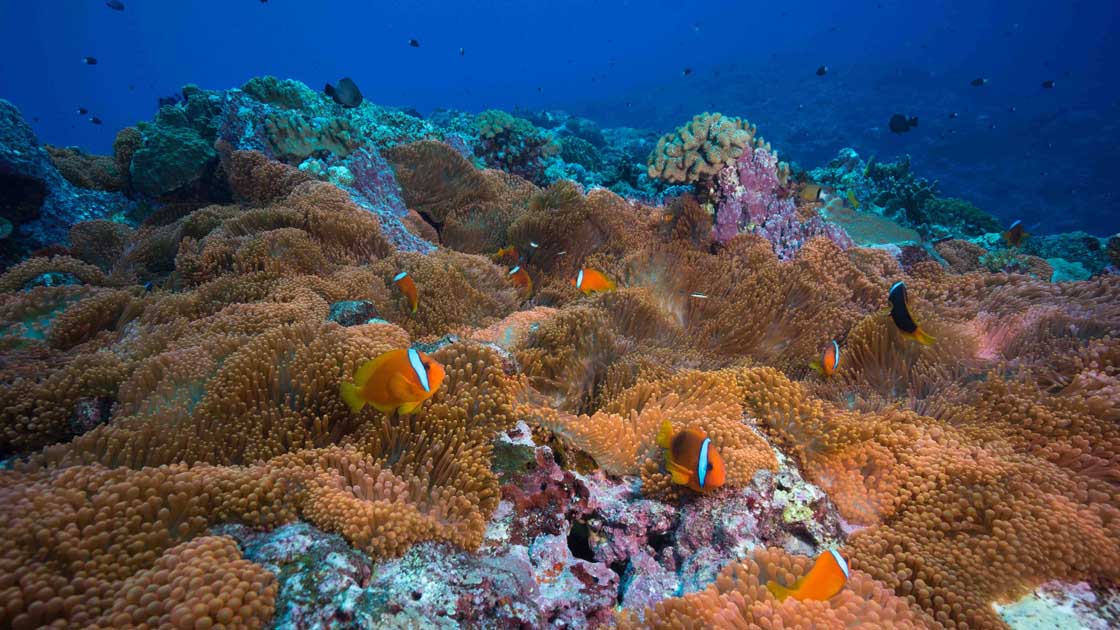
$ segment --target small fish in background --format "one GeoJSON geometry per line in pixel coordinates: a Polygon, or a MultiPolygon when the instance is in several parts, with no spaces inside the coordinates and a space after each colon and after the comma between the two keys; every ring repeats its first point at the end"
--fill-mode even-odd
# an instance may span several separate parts
{"type": "Polygon", "coordinates": [[[616,289],[616,283],[597,270],[588,268],[584,268],[579,271],[577,277],[570,283],[586,295],[596,292],[610,291],[616,289]]]}
{"type": "Polygon", "coordinates": [[[538,243],[534,241],[530,241],[529,245],[531,249],[536,249],[540,248],[538,243]]]}
{"type": "Polygon", "coordinates": [[[98,60],[94,57],[90,56],[82,57],[82,62],[87,65],[98,65],[98,60]]]}
{"type": "Polygon", "coordinates": [[[830,344],[824,348],[819,359],[810,362],[809,367],[823,376],[830,377],[834,374],[838,368],[840,360],[840,348],[836,340],[832,340],[830,344]]]}
{"type": "Polygon", "coordinates": [[[891,132],[898,134],[905,133],[918,126],[918,119],[916,116],[908,117],[902,114],[895,114],[890,118],[888,126],[891,132]]]}
{"type": "Polygon", "coordinates": [[[767,582],[766,587],[780,602],[792,596],[797,601],[811,600],[816,601],[825,601],[832,598],[844,588],[850,572],[847,562],[837,551],[830,549],[819,556],[808,573],[798,579],[792,587],[785,587],[772,580],[767,582]]]}
{"type": "Polygon", "coordinates": [[[986,85],[990,79],[981,77],[974,79],[969,84],[974,87],[980,87],[986,85]]]}
{"type": "Polygon", "coordinates": [[[693,72],[692,68],[688,67],[687,67],[682,70],[682,76],[688,76],[693,72]]]}
{"type": "Polygon", "coordinates": [[[105,4],[106,6],[115,11],[122,12],[126,9],[124,3],[119,0],[108,0],[105,4]]]}
{"type": "Polygon", "coordinates": [[[80,115],[87,115],[89,112],[89,110],[83,107],[79,107],[77,110],[77,114],[80,115]]]}
{"type": "Polygon", "coordinates": [[[1010,106],[1008,110],[1009,113],[1014,113],[1017,111],[1017,107],[1013,105],[1014,106],[1010,106]]]}
{"type": "Polygon", "coordinates": [[[410,275],[406,272],[402,271],[393,277],[393,282],[407,299],[409,304],[411,313],[416,313],[418,306],[418,291],[416,286],[410,275]]]}
{"type": "Polygon", "coordinates": [[[702,293],[698,293],[694,292],[689,294],[689,297],[699,299],[708,299],[709,295],[702,293]]]}
{"type": "Polygon", "coordinates": [[[465,56],[465,49],[464,47],[460,47],[459,52],[460,57],[465,56]]]}
{"type": "Polygon", "coordinates": [[[815,73],[818,76],[823,77],[828,73],[829,69],[827,65],[822,65],[818,67],[815,73]]]}
{"type": "Polygon", "coordinates": [[[523,298],[526,298],[532,295],[533,287],[532,279],[524,268],[520,266],[515,266],[507,274],[515,286],[517,286],[523,298]]]}
{"type": "Polygon", "coordinates": [[[678,432],[674,430],[672,423],[666,418],[660,426],[656,437],[657,445],[665,450],[665,466],[671,477],[674,484],[686,486],[696,492],[707,492],[721,487],[726,482],[726,469],[723,460],[705,432],[699,429],[690,427],[678,432]]]}
{"type": "Polygon", "coordinates": [[[854,191],[850,190],[847,193],[847,199],[852,207],[857,210],[862,206],[856,197],[854,191]]]}
{"type": "Polygon", "coordinates": [[[151,292],[155,289],[155,285],[153,281],[148,281],[144,283],[143,287],[146,292],[151,292]]]}
{"type": "Polygon", "coordinates": [[[949,119],[955,119],[959,117],[959,113],[954,111],[955,112],[950,112],[948,116],[949,119]]]}
{"type": "Polygon", "coordinates": [[[805,201],[816,202],[821,199],[824,189],[819,185],[812,183],[806,183],[800,190],[798,194],[799,198],[805,201]]]}
{"type": "Polygon", "coordinates": [[[889,292],[888,299],[891,306],[890,311],[890,317],[904,337],[915,340],[923,345],[931,345],[935,339],[922,331],[911,315],[908,306],[907,290],[904,282],[900,281],[893,284],[889,292]]]}
{"type": "Polygon", "coordinates": [[[324,93],[338,104],[346,108],[354,108],[360,105],[363,101],[363,97],[356,83],[350,77],[346,77],[339,80],[337,87],[327,83],[324,88],[324,93]]]}
{"type": "Polygon", "coordinates": [[[1045,89],[1053,89],[1056,85],[1055,81],[1051,80],[1046,80],[1041,83],[1041,87],[1045,89]]]}
{"type": "Polygon", "coordinates": [[[416,39],[411,39],[408,42],[409,47],[418,48],[420,47],[420,42],[416,39]]]}
{"type": "Polygon", "coordinates": [[[1003,233],[1003,239],[1012,247],[1019,247],[1025,238],[1030,237],[1029,233],[1025,231],[1025,228],[1021,220],[1016,220],[1011,225],[1008,230],[1003,233]]]}
{"type": "Polygon", "coordinates": [[[89,122],[95,125],[101,125],[103,121],[99,118],[95,116],[89,118],[89,122]]]}
{"type": "Polygon", "coordinates": [[[351,381],[343,381],[340,386],[340,397],[354,413],[358,413],[368,404],[384,413],[406,415],[416,412],[424,401],[432,397],[440,387],[445,376],[445,371],[442,365],[425,354],[414,349],[399,349],[389,351],[361,365],[356,371],[351,381]]]}

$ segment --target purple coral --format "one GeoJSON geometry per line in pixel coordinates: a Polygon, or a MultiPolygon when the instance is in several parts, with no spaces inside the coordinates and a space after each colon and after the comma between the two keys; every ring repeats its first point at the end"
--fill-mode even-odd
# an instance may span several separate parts
{"type": "Polygon", "coordinates": [[[841,226],[826,222],[817,215],[803,221],[797,214],[797,207],[792,197],[786,195],[779,180],[777,156],[766,148],[748,146],[734,164],[725,166],[716,177],[717,207],[713,238],[720,243],[725,243],[739,233],[750,232],[759,234],[772,243],[777,254],[783,260],[791,258],[806,241],[817,236],[826,236],[843,248],[851,247],[853,243],[841,226]]]}

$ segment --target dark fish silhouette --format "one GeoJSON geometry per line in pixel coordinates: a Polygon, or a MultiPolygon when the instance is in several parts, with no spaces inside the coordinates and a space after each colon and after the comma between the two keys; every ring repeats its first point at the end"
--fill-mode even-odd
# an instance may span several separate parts
{"type": "Polygon", "coordinates": [[[124,11],[125,7],[124,3],[119,0],[110,0],[105,3],[107,7],[113,10],[118,11],[124,11]]]}
{"type": "Polygon", "coordinates": [[[1051,80],[1046,80],[1041,83],[1041,87],[1042,87],[1046,89],[1051,89],[1055,87],[1055,81],[1051,80]]]}
{"type": "Polygon", "coordinates": [[[416,39],[410,39],[408,43],[410,47],[416,48],[420,47],[420,42],[416,39]]]}
{"type": "Polygon", "coordinates": [[[95,125],[101,125],[102,123],[101,119],[97,118],[99,117],[94,116],[89,119],[90,122],[95,125]]]}
{"type": "Polygon", "coordinates": [[[89,56],[81,58],[84,64],[88,65],[98,65],[98,60],[94,57],[89,56]]]}
{"type": "Polygon", "coordinates": [[[824,65],[821,65],[816,71],[816,75],[819,76],[824,76],[826,75],[828,71],[828,67],[824,65]]]}
{"type": "Polygon", "coordinates": [[[935,340],[921,330],[909,311],[907,290],[905,284],[901,281],[895,283],[891,288],[888,295],[888,301],[890,305],[890,317],[902,335],[907,338],[917,341],[923,345],[931,345],[935,340]]]}
{"type": "Polygon", "coordinates": [[[325,85],[324,92],[329,96],[337,103],[347,108],[353,108],[359,106],[363,100],[360,90],[354,81],[348,77],[340,79],[337,86],[333,86],[329,83],[325,85]]]}
{"type": "Polygon", "coordinates": [[[1019,247],[1024,239],[1031,235],[1026,232],[1021,220],[1016,220],[1011,225],[1007,231],[1002,234],[1003,238],[1011,247],[1019,247]]]}
{"type": "Polygon", "coordinates": [[[459,50],[459,55],[461,56],[465,56],[465,48],[461,47],[459,50]]]}
{"type": "Polygon", "coordinates": [[[901,114],[894,114],[889,121],[889,128],[893,133],[900,134],[905,133],[918,126],[918,117],[907,117],[901,114]]]}
{"type": "Polygon", "coordinates": [[[89,113],[89,110],[83,107],[79,107],[76,112],[80,115],[85,115],[89,113]]]}
{"type": "Polygon", "coordinates": [[[969,83],[974,87],[980,87],[988,83],[990,79],[984,78],[976,78],[969,83]]]}
{"type": "Polygon", "coordinates": [[[958,112],[951,112],[948,116],[948,118],[953,119],[957,118],[959,116],[958,112]]]}
{"type": "Polygon", "coordinates": [[[692,73],[692,69],[693,68],[687,67],[683,69],[682,74],[683,76],[687,76],[691,74],[692,73]]]}

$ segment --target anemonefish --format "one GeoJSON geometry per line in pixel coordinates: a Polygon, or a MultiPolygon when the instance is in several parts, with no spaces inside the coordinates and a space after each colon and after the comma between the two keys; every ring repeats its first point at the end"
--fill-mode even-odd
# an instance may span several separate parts
{"type": "Polygon", "coordinates": [[[1011,225],[1007,231],[1003,233],[1003,239],[1011,246],[1018,247],[1026,237],[1031,236],[1025,230],[1021,220],[1016,220],[1011,225]]]}
{"type": "Polygon", "coordinates": [[[849,202],[854,209],[859,209],[861,205],[855,195],[854,191],[849,190],[847,193],[847,198],[849,202]]]}
{"type": "Polygon", "coordinates": [[[586,295],[589,295],[594,292],[608,291],[616,289],[616,283],[597,270],[586,268],[580,270],[576,278],[572,280],[572,284],[586,295]]]}
{"type": "Polygon", "coordinates": [[[492,258],[495,263],[512,263],[516,264],[519,260],[519,255],[515,246],[511,245],[501,248],[494,254],[492,258]]]}
{"type": "Polygon", "coordinates": [[[911,315],[908,308],[907,291],[904,282],[900,281],[891,286],[889,293],[889,301],[891,305],[890,316],[893,321],[904,337],[913,339],[924,345],[931,345],[935,339],[922,331],[911,315]]]}
{"type": "Polygon", "coordinates": [[[816,184],[808,183],[803,186],[800,191],[799,196],[802,200],[813,202],[819,201],[821,199],[823,188],[816,184]]]}
{"type": "Polygon", "coordinates": [[[836,340],[832,340],[830,344],[825,347],[819,360],[815,360],[809,364],[811,368],[826,377],[831,376],[835,373],[838,368],[840,360],[840,348],[836,340]]]}
{"type": "Polygon", "coordinates": [[[418,303],[418,290],[410,275],[403,271],[394,276],[393,281],[405,296],[408,300],[410,306],[410,310],[413,314],[417,311],[418,303]]]}
{"type": "Polygon", "coordinates": [[[523,296],[527,297],[532,294],[533,286],[532,280],[527,271],[520,266],[515,266],[507,273],[514,285],[518,287],[523,296]]]}
{"type": "Polygon", "coordinates": [[[658,446],[665,449],[666,470],[671,474],[673,484],[684,485],[697,492],[704,492],[718,488],[724,484],[726,477],[726,471],[724,462],[704,431],[694,428],[688,428],[676,433],[668,419],[662,422],[656,437],[658,446]]]}
{"type": "Polygon", "coordinates": [[[835,550],[830,549],[819,556],[808,573],[797,580],[793,587],[784,587],[772,580],[767,582],[766,587],[779,601],[783,601],[790,596],[799,601],[810,600],[825,601],[839,593],[844,587],[849,576],[849,567],[844,558],[835,550]]]}
{"type": "Polygon", "coordinates": [[[341,397],[354,413],[358,413],[367,403],[385,413],[397,412],[402,415],[413,413],[438,390],[445,375],[443,366],[423,353],[413,349],[398,349],[389,351],[361,365],[354,374],[353,380],[343,382],[340,389],[341,397]]]}

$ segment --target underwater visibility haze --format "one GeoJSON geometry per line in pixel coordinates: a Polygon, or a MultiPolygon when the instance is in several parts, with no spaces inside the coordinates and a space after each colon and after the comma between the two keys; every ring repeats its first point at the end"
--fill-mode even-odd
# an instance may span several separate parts
{"type": "Polygon", "coordinates": [[[98,628],[1107,628],[1120,626],[1120,204],[1119,8],[1115,2],[468,2],[7,0],[0,4],[0,539],[0,628],[98,628]]]}

